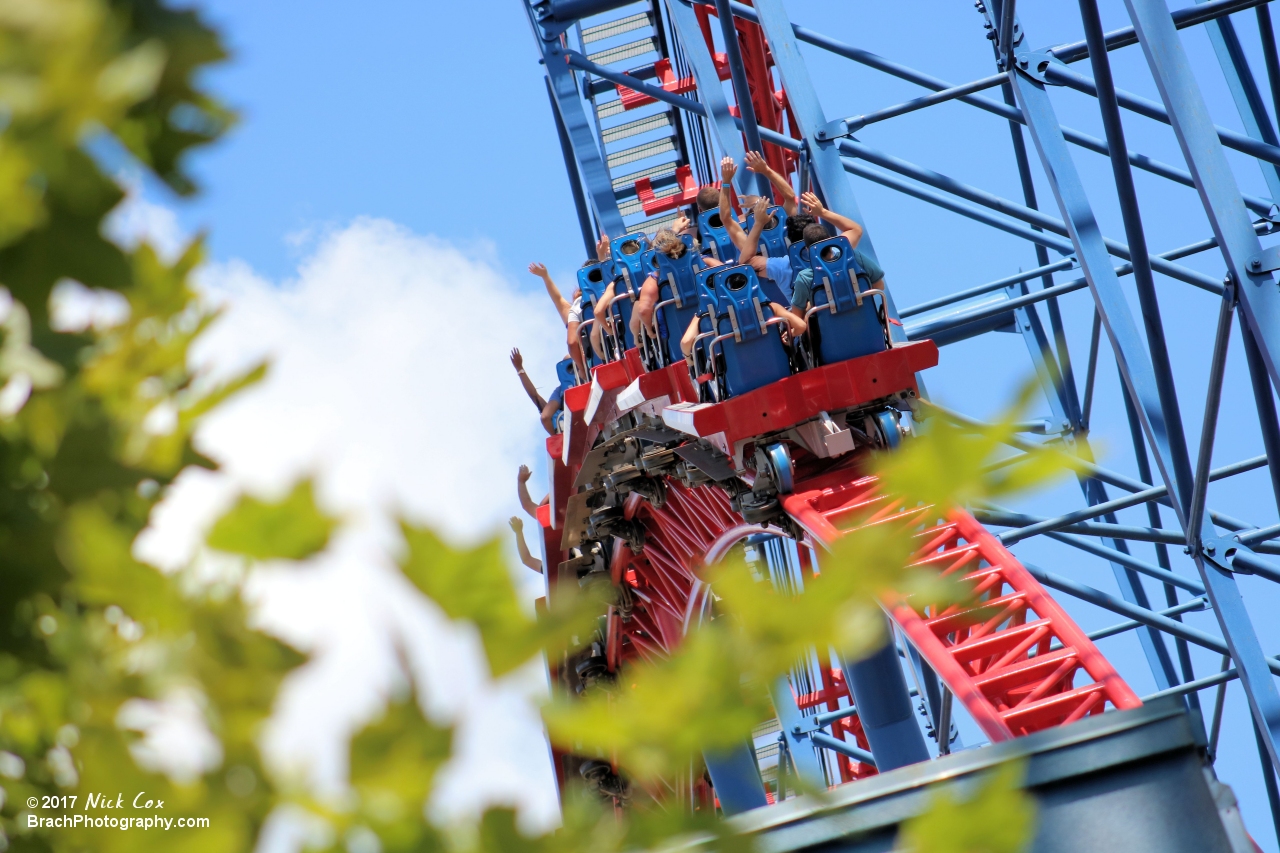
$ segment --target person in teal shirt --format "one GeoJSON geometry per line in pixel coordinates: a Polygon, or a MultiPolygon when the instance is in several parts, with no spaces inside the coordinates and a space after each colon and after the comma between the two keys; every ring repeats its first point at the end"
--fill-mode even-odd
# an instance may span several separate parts
{"type": "MultiPolygon", "coordinates": [[[[862,227],[852,220],[825,208],[815,194],[807,192],[800,197],[805,210],[819,220],[829,222],[838,229],[841,236],[846,236],[854,248],[853,257],[865,272],[873,289],[884,291],[884,272],[876,261],[856,248],[862,234],[862,227]]],[[[805,268],[794,275],[791,308],[803,316],[812,302],[813,272],[811,268],[805,268]]],[[[807,246],[811,246],[831,236],[819,222],[805,227],[803,238],[807,246]]]]}

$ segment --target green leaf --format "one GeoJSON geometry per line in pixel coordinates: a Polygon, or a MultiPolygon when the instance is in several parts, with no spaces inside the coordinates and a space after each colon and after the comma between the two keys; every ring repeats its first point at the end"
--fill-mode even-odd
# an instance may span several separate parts
{"type": "Polygon", "coordinates": [[[470,549],[452,548],[428,528],[415,526],[402,521],[400,525],[408,548],[400,566],[407,577],[452,619],[472,622],[479,630],[492,674],[498,676],[517,668],[542,651],[554,658],[574,643],[572,637],[590,633],[595,615],[591,602],[567,589],[560,590],[548,612],[536,621],[519,600],[499,540],[495,538],[470,549]]]}
{"type": "Polygon", "coordinates": [[[690,635],[673,658],[659,663],[635,665],[620,675],[617,688],[609,692],[601,690],[583,700],[559,698],[543,710],[553,740],[584,755],[615,756],[626,772],[646,782],[677,772],[699,758],[704,750],[726,750],[746,742],[755,726],[772,716],[762,679],[749,679],[741,646],[728,628],[715,623],[690,635]]]}
{"type": "Polygon", "coordinates": [[[319,552],[326,547],[337,522],[320,510],[315,503],[312,480],[308,479],[299,482],[285,498],[276,502],[264,502],[250,496],[242,496],[238,503],[215,523],[207,539],[208,545],[215,549],[260,560],[282,559],[300,560],[319,552]]]}
{"type": "Polygon", "coordinates": [[[1027,382],[1012,406],[990,425],[976,426],[960,422],[932,407],[925,410],[928,414],[920,437],[905,443],[901,449],[881,457],[876,467],[887,492],[917,502],[938,506],[967,506],[977,501],[1007,497],[1047,485],[1057,478],[1079,467],[1079,458],[1049,444],[1030,448],[1015,463],[1000,465],[1017,433],[1016,424],[1023,420],[1036,386],[1027,382]]]}

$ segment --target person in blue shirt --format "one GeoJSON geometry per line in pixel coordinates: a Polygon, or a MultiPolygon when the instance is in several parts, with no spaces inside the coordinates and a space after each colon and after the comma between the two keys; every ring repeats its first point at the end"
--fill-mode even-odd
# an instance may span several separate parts
{"type": "MultiPolygon", "coordinates": [[[[831,236],[821,222],[825,221],[839,230],[839,234],[848,238],[854,248],[853,256],[869,278],[871,288],[883,291],[885,287],[883,270],[875,260],[855,248],[862,234],[862,227],[852,220],[825,208],[815,194],[806,191],[801,197],[801,202],[806,211],[817,220],[803,230],[803,240],[809,247],[831,236]]],[[[808,309],[812,300],[813,272],[812,267],[806,267],[794,275],[791,308],[803,315],[808,309]]]]}
{"type": "MultiPolygon", "coordinates": [[[[739,252],[739,263],[750,264],[760,278],[770,280],[785,300],[793,296],[793,273],[789,256],[770,257],[760,245],[758,238],[752,238],[731,215],[730,184],[738,169],[731,158],[725,157],[721,163],[722,178],[720,204],[721,218],[731,239],[739,252]]],[[[777,183],[786,186],[787,192],[778,191],[788,215],[787,229],[788,237],[792,242],[802,239],[803,228],[817,221],[817,216],[806,206],[806,213],[797,211],[794,192],[779,174],[777,183]]],[[[844,217],[836,216],[841,221],[828,220],[841,229],[855,247],[863,230],[858,224],[844,217]]],[[[743,205],[753,204],[760,197],[751,195],[743,195],[743,205]]],[[[817,203],[817,196],[806,192],[805,196],[817,203]]],[[[774,223],[768,222],[764,227],[772,227],[774,223]]],[[[819,202],[816,209],[823,210],[819,202]]],[[[754,162],[749,156],[748,163],[754,162]]],[[[757,167],[751,171],[761,171],[757,167]]]]}

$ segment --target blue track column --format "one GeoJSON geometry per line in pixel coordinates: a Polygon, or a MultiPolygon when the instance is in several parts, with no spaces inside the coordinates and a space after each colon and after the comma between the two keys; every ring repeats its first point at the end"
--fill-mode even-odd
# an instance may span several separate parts
{"type": "Polygon", "coordinates": [[[717,142],[723,155],[733,158],[736,163],[742,163],[745,152],[739,131],[729,108],[714,61],[704,39],[696,15],[691,6],[681,0],[667,0],[668,14],[683,48],[697,86],[697,98],[704,107],[717,142]]]}
{"type": "MultiPolygon", "coordinates": [[[[1174,509],[1184,529],[1188,529],[1188,513],[1193,489],[1190,462],[1185,443],[1172,442],[1161,404],[1155,370],[1141,338],[1111,262],[1098,225],[1042,82],[1027,75],[1037,70],[1032,66],[1028,72],[1010,71],[1011,81],[1096,303],[1123,378],[1151,448],[1152,455],[1173,500],[1174,509]]],[[[1195,558],[1254,715],[1266,736],[1273,761],[1277,759],[1277,741],[1280,737],[1280,698],[1239,590],[1230,571],[1197,550],[1195,558]]],[[[1242,217],[1245,211],[1237,193],[1235,197],[1242,217]]],[[[1163,17],[1172,31],[1166,8],[1163,17]]]]}
{"type": "MultiPolygon", "coordinates": [[[[1224,16],[1205,23],[1205,30],[1209,36],[1247,134],[1251,137],[1273,146],[1280,146],[1265,105],[1230,17],[1224,16]]],[[[1258,165],[1262,172],[1273,200],[1280,199],[1280,166],[1259,161],[1258,165]]]]}
{"type": "MultiPolygon", "coordinates": [[[[812,173],[824,195],[828,206],[866,226],[847,178],[836,141],[828,138],[825,128],[827,121],[800,52],[793,28],[780,0],[756,0],[755,9],[781,77],[790,108],[806,144],[812,173]]],[[[845,669],[878,767],[888,769],[928,759],[929,753],[922,733],[911,712],[911,701],[895,648],[889,644],[889,659],[882,653],[845,669]],[[878,745],[868,725],[868,712],[878,719],[882,717],[887,728],[878,745]],[[904,705],[907,710],[906,725],[901,725],[896,718],[904,705]]],[[[865,229],[858,248],[875,257],[870,234],[865,229]]],[[[899,325],[891,325],[895,339],[906,340],[903,328],[899,325]]],[[[891,298],[887,297],[891,317],[898,317],[891,298]]],[[[892,636],[886,619],[886,636],[892,636]]]]}
{"type": "Polygon", "coordinates": [[[751,746],[745,745],[729,752],[704,754],[704,760],[722,810],[725,815],[733,815],[767,805],[767,797],[751,746]]]}
{"type": "Polygon", "coordinates": [[[844,663],[842,668],[863,728],[879,771],[883,772],[930,759],[929,751],[917,722],[892,631],[886,630],[889,640],[880,650],[859,661],[844,663]]]}
{"type": "Polygon", "coordinates": [[[808,722],[798,707],[794,697],[789,679],[784,676],[776,679],[770,690],[786,751],[798,777],[805,786],[815,791],[825,790],[827,783],[812,740],[808,722]]]}
{"type": "MultiPolygon", "coordinates": [[[[758,20],[763,29],[786,92],[790,110],[798,125],[808,151],[811,173],[830,208],[866,226],[845,173],[836,140],[829,138],[826,130],[827,120],[812,84],[790,21],[780,0],[759,0],[755,5],[758,20]]],[[[857,248],[875,258],[870,235],[865,232],[857,248]]]]}
{"type": "Polygon", "coordinates": [[[582,184],[566,128],[560,117],[548,78],[544,78],[548,96],[556,127],[572,195],[579,220],[585,251],[588,257],[594,256],[596,240],[591,217],[583,191],[582,184]]]}
{"type": "Polygon", "coordinates": [[[536,19],[531,8],[526,5],[526,13],[546,69],[549,88],[556,111],[572,149],[572,156],[578,165],[583,185],[599,224],[611,236],[621,236],[625,230],[607,166],[578,92],[576,78],[566,62],[564,49],[560,39],[564,26],[543,27],[536,19]]]}
{"type": "Polygon", "coordinates": [[[1280,384],[1280,291],[1270,271],[1280,266],[1272,252],[1263,258],[1262,248],[1251,222],[1199,87],[1164,0],[1125,0],[1134,27],[1227,266],[1236,283],[1241,306],[1274,383],[1280,384]]]}

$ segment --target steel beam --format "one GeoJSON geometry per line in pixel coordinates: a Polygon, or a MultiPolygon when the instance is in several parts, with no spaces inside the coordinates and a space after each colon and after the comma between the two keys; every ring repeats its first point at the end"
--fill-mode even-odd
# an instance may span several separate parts
{"type": "MultiPolygon", "coordinates": [[[[1263,250],[1248,216],[1189,61],[1163,0],[1125,0],[1152,74],[1231,276],[1239,285],[1238,297],[1274,384],[1280,382],[1280,291],[1265,263],[1257,258],[1263,250]]],[[[1272,755],[1280,762],[1280,752],[1275,747],[1275,740],[1280,737],[1280,707],[1276,707],[1277,719],[1259,723],[1273,744],[1272,755]]],[[[1244,672],[1242,682],[1249,688],[1249,672],[1244,672]]]]}
{"type": "Polygon", "coordinates": [[[526,5],[530,25],[546,71],[549,90],[556,110],[572,149],[573,158],[578,165],[583,185],[599,225],[609,236],[619,236],[625,232],[623,219],[617,204],[608,167],[579,94],[575,77],[566,61],[566,53],[558,36],[549,36],[539,23],[532,8],[526,5]]]}
{"type": "MultiPolygon", "coordinates": [[[[793,30],[799,40],[859,63],[934,91],[940,91],[953,88],[952,84],[865,50],[852,46],[798,25],[793,25],[793,30]]],[[[1195,186],[1190,173],[1153,159],[1139,152],[1127,151],[1127,156],[1133,166],[1189,187],[1195,186]]],[[[1025,119],[1017,109],[978,95],[965,95],[958,100],[1009,120],[1025,124],[1025,119]]],[[[1109,157],[1109,149],[1104,141],[1070,128],[1063,127],[1062,132],[1068,142],[1109,157]]],[[[1246,194],[1244,198],[1246,205],[1265,216],[1273,203],[1269,200],[1246,194]]],[[[758,22],[758,16],[753,8],[734,1],[732,7],[735,15],[758,22]]],[[[819,132],[820,137],[826,134],[825,129],[819,132]]]]}
{"type": "MultiPolygon", "coordinates": [[[[728,0],[714,0],[730,69],[735,98],[743,125],[749,150],[763,152],[754,106],[743,60],[736,27],[734,23],[728,0]]],[[[768,181],[764,175],[755,175],[756,194],[767,196],[771,195],[768,181]]],[[[740,173],[739,190],[746,193],[750,173],[744,169],[740,173]]]]}
{"type": "Polygon", "coordinates": [[[595,252],[596,237],[590,212],[588,208],[572,147],[568,134],[557,107],[549,79],[544,77],[549,102],[555,123],[568,179],[578,218],[586,256],[591,258],[595,252]]]}
{"type": "MultiPolygon", "coordinates": [[[[757,21],[763,30],[786,93],[789,107],[799,129],[810,158],[810,168],[827,206],[862,225],[865,230],[857,248],[872,258],[876,258],[872,241],[853,192],[844,173],[838,148],[825,132],[828,122],[799,49],[794,29],[780,0],[758,0],[749,17],[757,21]]],[[[734,15],[751,8],[731,3],[734,15]]]]}
{"type": "Polygon", "coordinates": [[[667,0],[667,7],[670,19],[683,48],[693,74],[699,99],[722,154],[741,164],[745,153],[741,137],[730,110],[713,58],[704,38],[695,13],[690,6],[680,0],[667,0]]]}
{"type": "MultiPolygon", "coordinates": [[[[1222,145],[1271,163],[1280,163],[1280,148],[1212,124],[1208,126],[1222,145]]],[[[1044,76],[1051,83],[1065,86],[1090,95],[1096,95],[1096,82],[1064,66],[1049,62],[1044,70],[1044,76]]],[[[1170,120],[1168,112],[1152,101],[1116,88],[1115,92],[1119,104],[1126,109],[1149,118],[1168,124],[1170,120]]]]}
{"type": "Polygon", "coordinates": [[[726,752],[704,754],[704,760],[722,812],[729,816],[767,805],[768,800],[751,744],[744,744],[740,747],[726,752]]]}
{"type": "MultiPolygon", "coordinates": [[[[1235,12],[1271,2],[1271,0],[1213,0],[1197,5],[1180,9],[1172,13],[1171,17],[1177,29],[1181,29],[1231,14],[1235,12]]],[[[1079,61],[1089,56],[1089,48],[1085,40],[1050,48],[1047,52],[1068,63],[1079,61]]],[[[1138,43],[1138,39],[1133,27],[1129,26],[1107,33],[1105,39],[1106,49],[1110,51],[1138,43]]]]}
{"type": "MultiPolygon", "coordinates": [[[[1061,236],[1069,236],[1069,228],[1063,221],[1036,210],[881,151],[851,138],[838,141],[838,148],[845,154],[893,171],[933,187],[1061,236]]],[[[1194,285],[1212,289],[1218,285],[1217,279],[1155,256],[1147,256],[1152,267],[1168,276],[1194,285]]],[[[1102,237],[1102,244],[1108,253],[1131,261],[1131,247],[1113,239],[1102,237]]],[[[1071,251],[1066,245],[1059,243],[1065,251],[1071,251]]]]}
{"type": "Polygon", "coordinates": [[[826,790],[827,781],[817,756],[807,721],[797,705],[789,679],[785,675],[775,680],[770,691],[788,755],[801,782],[813,791],[826,790]]]}
{"type": "Polygon", "coordinates": [[[1256,342],[1246,322],[1240,316],[1242,339],[1251,381],[1257,413],[1268,463],[1270,478],[1277,509],[1280,509],[1280,424],[1272,391],[1272,385],[1256,342]]]}
{"type": "MultiPolygon", "coordinates": [[[[1273,147],[1280,145],[1265,104],[1230,17],[1224,16],[1207,22],[1205,26],[1244,127],[1248,136],[1273,147]]],[[[1269,166],[1259,162],[1259,166],[1273,200],[1280,199],[1280,169],[1273,163],[1269,166]]],[[[1264,34],[1264,53],[1266,47],[1264,34]]]]}
{"type": "MultiPolygon", "coordinates": [[[[1161,477],[1168,486],[1180,524],[1186,529],[1192,484],[1189,456],[1185,443],[1173,444],[1182,432],[1176,427],[1171,431],[1162,406],[1155,369],[1141,341],[1124,294],[1107,257],[1102,236],[1043,84],[1023,73],[1011,72],[1011,80],[1080,260],[1122,374],[1161,477]]],[[[1251,707],[1269,737],[1273,758],[1280,761],[1280,695],[1271,679],[1264,656],[1235,580],[1229,571],[1197,552],[1195,557],[1222,630],[1242,676],[1251,707]]],[[[1153,5],[1147,17],[1157,17],[1172,39],[1178,38],[1166,6],[1157,13],[1153,5]]],[[[1229,192],[1254,244],[1258,243],[1237,189],[1229,192]]],[[[1221,159],[1221,148],[1209,122],[1195,138],[1213,146],[1221,159]]],[[[1172,107],[1166,102],[1176,129],[1184,122],[1181,106],[1172,107]]],[[[1156,25],[1147,20],[1137,25],[1144,48],[1150,37],[1144,30],[1156,25]]],[[[1237,236],[1215,227],[1215,235],[1222,246],[1226,236],[1235,241],[1237,236]]],[[[1136,23],[1134,0],[1126,0],[1136,23]]]]}

